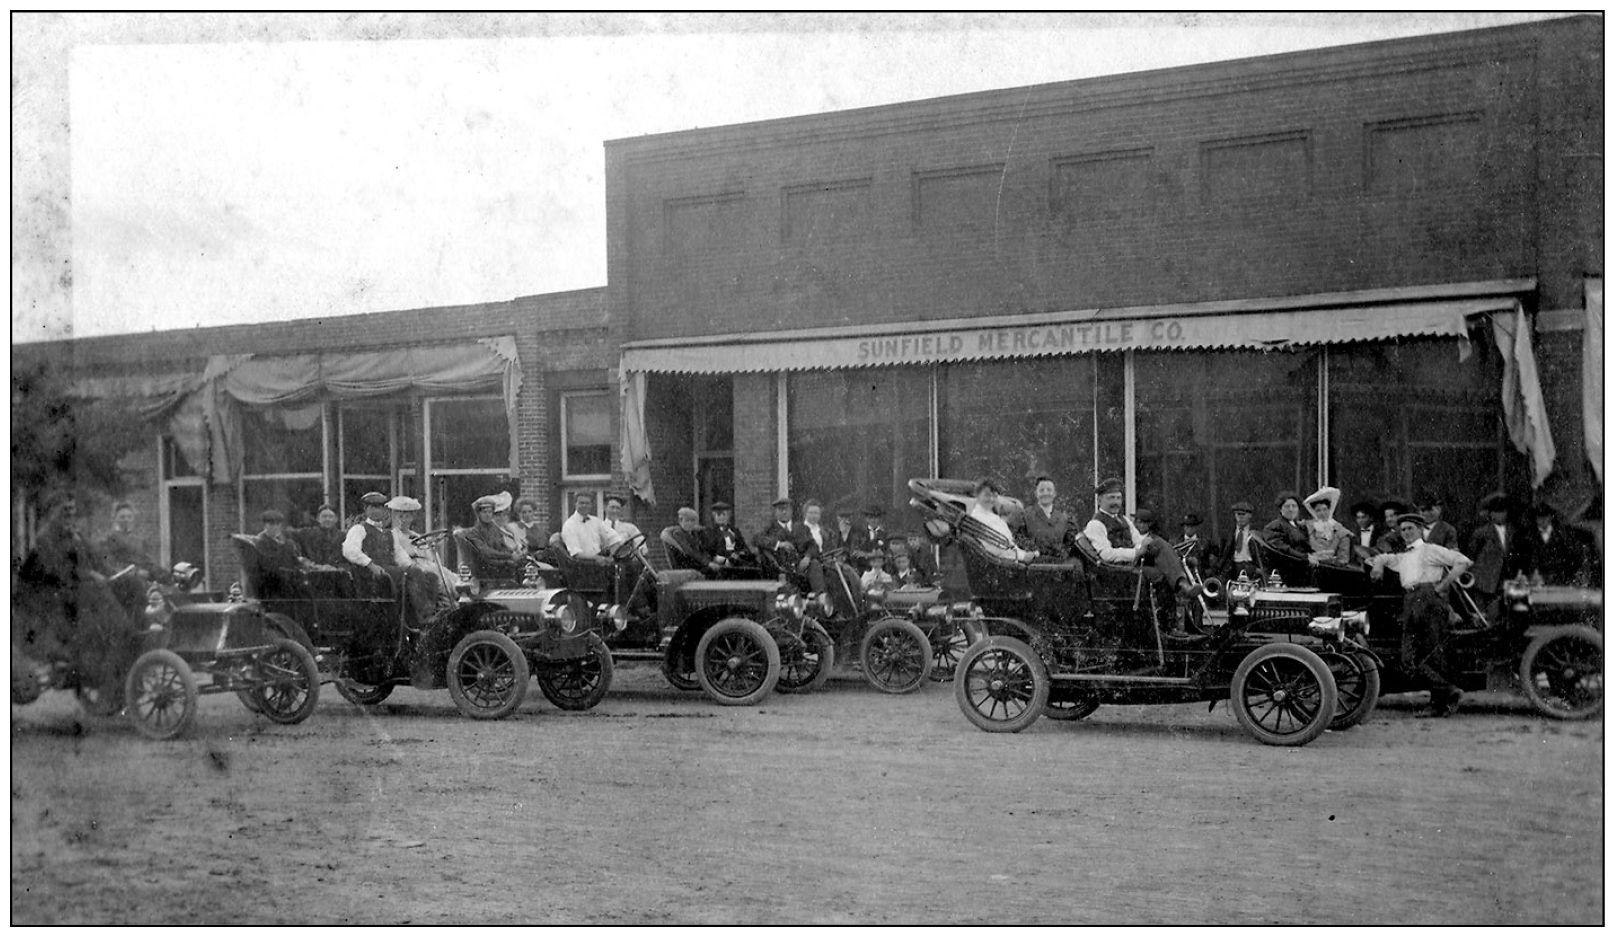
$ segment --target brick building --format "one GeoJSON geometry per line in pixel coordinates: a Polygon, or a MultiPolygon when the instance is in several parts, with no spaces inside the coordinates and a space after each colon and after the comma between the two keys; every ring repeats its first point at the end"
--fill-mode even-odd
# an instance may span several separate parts
{"type": "Polygon", "coordinates": [[[742,527],[758,527],[775,495],[816,496],[832,508],[879,504],[905,525],[908,477],[993,475],[1024,497],[1038,474],[1056,477],[1068,506],[1085,510],[1095,478],[1124,476],[1131,506],[1205,514],[1213,536],[1225,533],[1232,501],[1249,498],[1267,512],[1277,491],[1336,484],[1352,499],[1443,492],[1452,520],[1467,521],[1490,490],[1545,494],[1570,511],[1600,495],[1600,414],[1583,430],[1582,387],[1601,388],[1600,345],[1583,372],[1584,322],[1602,320],[1601,20],[1583,17],[1052,84],[608,142],[608,303],[625,373],[643,373],[648,473],[660,520],[681,504],[734,500],[742,527]],[[1530,385],[1536,359],[1555,453],[1550,459],[1530,385]]]}
{"type": "MultiPolygon", "coordinates": [[[[489,303],[13,346],[14,367],[47,362],[72,372],[83,395],[137,399],[150,415],[151,447],[125,461],[137,479],[130,500],[140,514],[153,557],[165,565],[185,559],[206,566],[211,584],[222,588],[235,578],[238,566],[226,535],[259,529],[259,513],[271,507],[285,512],[296,526],[310,524],[321,502],[333,503],[346,519],[363,514],[357,498],[370,489],[416,497],[425,504],[427,528],[469,524],[471,499],[500,489],[534,498],[545,526],[558,521],[565,491],[602,492],[611,485],[615,395],[609,376],[615,361],[602,288],[489,303]]],[[[92,537],[110,523],[105,501],[87,508],[92,537]]]]}

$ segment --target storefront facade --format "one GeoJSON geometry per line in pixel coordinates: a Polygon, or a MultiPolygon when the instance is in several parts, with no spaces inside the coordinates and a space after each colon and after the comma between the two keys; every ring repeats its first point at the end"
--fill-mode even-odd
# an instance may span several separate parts
{"type": "Polygon", "coordinates": [[[615,141],[607,145],[610,315],[621,342],[624,468],[647,508],[663,518],[679,505],[734,500],[742,527],[760,526],[776,494],[818,498],[831,508],[879,504],[904,525],[907,478],[993,476],[1024,497],[1039,474],[1056,478],[1070,508],[1086,510],[1095,478],[1123,476],[1132,506],[1201,514],[1219,535],[1232,502],[1249,498],[1265,513],[1278,491],[1336,484],[1351,498],[1443,494],[1449,515],[1466,517],[1488,491],[1546,494],[1571,507],[1600,492],[1583,360],[1586,322],[1601,312],[1601,139],[1601,24],[1580,18],[615,141]]]}
{"type": "MultiPolygon", "coordinates": [[[[312,525],[321,503],[331,503],[346,523],[363,515],[359,497],[369,490],[421,499],[427,528],[469,525],[473,499],[498,490],[534,499],[544,525],[555,522],[567,491],[603,492],[609,488],[614,398],[602,288],[493,303],[14,346],[14,365],[50,364],[72,373],[74,390],[83,399],[123,398],[149,430],[150,444],[125,460],[134,487],[125,498],[135,506],[150,555],[165,566],[183,560],[205,566],[211,584],[226,585],[238,572],[227,535],[257,532],[264,509],[281,510],[294,528],[312,525]]],[[[107,526],[109,502],[96,499],[84,509],[92,537],[107,526]]],[[[14,521],[14,545],[26,545],[25,520],[14,521]]]]}

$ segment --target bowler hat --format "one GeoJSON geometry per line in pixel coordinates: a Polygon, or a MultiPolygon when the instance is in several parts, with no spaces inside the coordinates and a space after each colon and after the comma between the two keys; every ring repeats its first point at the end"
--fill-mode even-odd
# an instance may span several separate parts
{"type": "Polygon", "coordinates": [[[1124,484],[1120,478],[1111,477],[1103,480],[1095,489],[1094,496],[1099,496],[1112,493],[1119,493],[1124,492],[1124,484]]]}
{"type": "Polygon", "coordinates": [[[361,502],[367,506],[385,506],[388,500],[387,496],[379,492],[372,491],[364,494],[361,498],[361,502]]]}
{"type": "Polygon", "coordinates": [[[1404,502],[1397,500],[1391,499],[1382,502],[1380,506],[1381,510],[1392,510],[1399,516],[1415,510],[1404,502]]]}
{"type": "Polygon", "coordinates": [[[1132,517],[1135,524],[1148,524],[1152,527],[1155,523],[1153,512],[1149,509],[1145,508],[1138,508],[1134,513],[1132,517]]]}
{"type": "Polygon", "coordinates": [[[1181,520],[1181,525],[1185,527],[1195,527],[1199,526],[1203,523],[1201,517],[1195,513],[1186,513],[1181,520]]]}

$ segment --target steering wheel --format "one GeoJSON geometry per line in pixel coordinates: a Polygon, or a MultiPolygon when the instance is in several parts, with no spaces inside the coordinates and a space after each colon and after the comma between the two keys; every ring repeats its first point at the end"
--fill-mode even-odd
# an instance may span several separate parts
{"type": "Polygon", "coordinates": [[[819,555],[820,560],[824,562],[843,560],[848,552],[848,548],[844,546],[822,551],[819,555]]]}
{"type": "Polygon", "coordinates": [[[622,560],[629,559],[638,552],[639,545],[644,539],[644,533],[635,533],[612,548],[610,555],[613,560],[622,560]]]}
{"type": "Polygon", "coordinates": [[[435,547],[452,533],[451,529],[443,528],[418,535],[412,538],[412,543],[417,546],[426,547],[435,547]]]}

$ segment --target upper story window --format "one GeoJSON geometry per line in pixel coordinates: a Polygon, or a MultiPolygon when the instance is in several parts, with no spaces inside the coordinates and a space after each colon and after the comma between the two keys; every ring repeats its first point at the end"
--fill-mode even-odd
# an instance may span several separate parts
{"type": "Polygon", "coordinates": [[[607,391],[562,393],[561,400],[562,458],[562,478],[566,480],[609,480],[611,473],[611,393],[607,391]]]}

